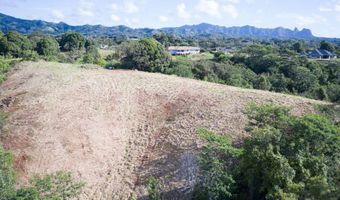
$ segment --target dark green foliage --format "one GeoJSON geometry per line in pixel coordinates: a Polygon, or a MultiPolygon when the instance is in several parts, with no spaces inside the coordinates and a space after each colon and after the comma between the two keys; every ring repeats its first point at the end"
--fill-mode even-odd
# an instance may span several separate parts
{"type": "Polygon", "coordinates": [[[36,52],[37,50],[38,54],[49,57],[52,57],[57,55],[59,51],[59,45],[55,38],[51,37],[44,37],[38,42],[37,43],[36,52]]]}
{"type": "Polygon", "coordinates": [[[6,74],[9,70],[11,66],[11,63],[3,58],[1,56],[0,58],[0,83],[1,83],[5,80],[6,76],[5,76],[6,74]]]}
{"type": "Polygon", "coordinates": [[[300,53],[304,52],[304,50],[303,46],[301,42],[297,42],[293,44],[292,49],[298,53],[300,53]]]}
{"type": "Polygon", "coordinates": [[[217,52],[215,53],[214,54],[214,60],[218,62],[225,62],[229,60],[229,58],[225,53],[221,52],[217,52]]]}
{"type": "Polygon", "coordinates": [[[6,56],[10,56],[19,57],[23,56],[24,52],[32,50],[32,45],[30,41],[24,36],[18,33],[13,31],[9,31],[7,34],[0,39],[0,54],[6,56]]]}
{"type": "Polygon", "coordinates": [[[311,73],[310,70],[304,67],[297,67],[292,69],[290,76],[293,82],[292,81],[291,87],[293,91],[297,91],[299,93],[303,93],[308,91],[314,89],[317,85],[318,84],[316,76],[311,73]]]}
{"type": "Polygon", "coordinates": [[[37,176],[32,179],[31,182],[32,187],[36,189],[39,194],[39,198],[41,199],[50,200],[58,199],[62,200],[71,199],[77,197],[80,193],[83,187],[84,187],[84,183],[80,182],[75,182],[73,179],[71,174],[60,171],[58,172],[41,177],[42,176],[37,176]]]}
{"type": "Polygon", "coordinates": [[[148,198],[151,200],[161,200],[161,195],[158,181],[157,180],[155,177],[152,176],[148,178],[147,182],[148,194],[148,198]]]}
{"type": "Polygon", "coordinates": [[[196,187],[195,199],[227,199],[231,198],[233,190],[235,186],[235,182],[230,171],[234,167],[232,162],[229,161],[238,157],[242,152],[241,150],[233,147],[231,141],[228,137],[216,135],[214,133],[204,129],[200,129],[198,132],[199,137],[209,143],[203,148],[202,152],[199,157],[199,162],[201,173],[200,178],[200,183],[196,187]]]}
{"type": "Polygon", "coordinates": [[[136,69],[144,71],[153,72],[164,72],[166,68],[170,65],[170,55],[166,52],[164,48],[160,43],[155,40],[151,38],[146,38],[148,39],[144,39],[137,41],[132,41],[124,44],[120,50],[122,56],[123,56],[122,60],[122,64],[125,68],[130,69],[136,69]]]}
{"type": "Polygon", "coordinates": [[[59,43],[60,47],[62,51],[73,51],[84,50],[85,48],[85,44],[86,40],[84,36],[79,33],[75,32],[70,32],[62,35],[60,40],[59,43]]]}
{"type": "Polygon", "coordinates": [[[16,191],[16,195],[12,198],[10,199],[13,200],[40,200],[41,198],[40,199],[38,191],[35,188],[31,187],[32,188],[21,188],[16,191]]]}
{"type": "Polygon", "coordinates": [[[270,90],[271,88],[271,84],[267,77],[268,76],[262,75],[261,75],[255,80],[254,84],[253,84],[255,89],[266,90],[270,90]]]}
{"type": "Polygon", "coordinates": [[[332,84],[328,85],[326,91],[327,89],[327,95],[330,101],[340,103],[340,84],[332,84]]]}
{"type": "Polygon", "coordinates": [[[320,49],[326,50],[332,52],[336,51],[335,50],[334,46],[330,43],[325,41],[321,41],[320,44],[320,49]]]}
{"type": "MultiPolygon", "coordinates": [[[[339,186],[340,174],[340,128],[327,118],[319,115],[308,115],[301,117],[290,116],[288,108],[271,105],[259,106],[253,105],[248,106],[247,112],[250,122],[248,130],[251,133],[251,137],[245,139],[244,144],[241,148],[234,148],[231,142],[219,142],[224,140],[222,136],[217,136],[210,132],[211,136],[202,137],[209,143],[203,149],[200,158],[200,166],[203,177],[197,186],[202,188],[207,192],[209,187],[203,185],[217,182],[209,180],[219,180],[218,184],[213,184],[211,191],[224,191],[223,188],[227,188],[228,196],[204,196],[200,199],[302,199],[328,199],[335,200],[339,198],[340,190],[339,186]],[[215,169],[217,174],[212,174],[208,173],[210,169],[215,169]],[[227,153],[221,154],[224,149],[228,149],[227,153]],[[228,175],[228,178],[223,179],[217,177],[223,177],[228,175]],[[240,152],[232,156],[232,152],[240,152]],[[210,152],[207,155],[207,148],[210,152]],[[237,149],[232,151],[229,149],[237,149]]],[[[200,130],[198,135],[202,136],[202,131],[200,130]]]]}
{"type": "Polygon", "coordinates": [[[101,58],[97,48],[93,45],[91,45],[86,47],[86,52],[83,58],[83,63],[95,63],[97,64],[100,59],[101,58]]]}
{"type": "Polygon", "coordinates": [[[273,68],[277,68],[279,64],[280,59],[278,55],[274,53],[276,53],[276,49],[270,46],[256,45],[250,45],[245,51],[248,55],[248,56],[245,60],[245,64],[256,73],[258,74],[268,72],[273,68]]]}
{"type": "Polygon", "coordinates": [[[194,78],[194,75],[192,71],[193,69],[193,63],[189,60],[184,57],[178,57],[177,59],[172,61],[169,67],[165,69],[165,73],[168,74],[174,74],[178,76],[183,77],[194,78]]]}

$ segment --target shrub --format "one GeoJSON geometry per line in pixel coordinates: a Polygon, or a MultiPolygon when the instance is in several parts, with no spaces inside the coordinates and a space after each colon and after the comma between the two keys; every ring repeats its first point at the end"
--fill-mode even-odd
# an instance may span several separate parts
{"type": "Polygon", "coordinates": [[[250,122],[248,131],[251,136],[245,139],[242,147],[236,147],[223,136],[219,136],[209,131],[198,131],[198,135],[209,143],[203,147],[199,158],[201,177],[198,186],[205,199],[321,199],[330,199],[335,200],[340,198],[339,178],[340,174],[340,128],[336,126],[334,122],[323,116],[317,115],[308,115],[301,117],[290,116],[288,108],[271,105],[258,106],[252,105],[246,109],[250,122]]]}
{"type": "Polygon", "coordinates": [[[160,200],[161,198],[160,190],[158,182],[156,178],[152,176],[147,180],[147,184],[149,197],[150,200],[160,200]]]}
{"type": "Polygon", "coordinates": [[[167,67],[169,66],[170,62],[170,55],[167,53],[162,45],[154,39],[150,38],[146,38],[138,41],[134,41],[126,43],[120,48],[119,53],[123,56],[122,61],[123,66],[128,69],[137,69],[142,71],[155,72],[164,72],[167,67]]]}
{"type": "Polygon", "coordinates": [[[41,177],[42,176],[37,176],[32,179],[31,182],[32,187],[36,189],[39,194],[39,198],[42,199],[51,200],[58,199],[62,200],[71,199],[76,197],[80,194],[83,187],[84,187],[84,183],[80,182],[77,182],[73,180],[71,173],[67,173],[60,171],[58,171],[58,172],[41,177]]]}
{"type": "Polygon", "coordinates": [[[13,168],[13,158],[12,154],[6,151],[0,147],[0,200],[7,200],[15,194],[15,174],[13,168]]]}
{"type": "Polygon", "coordinates": [[[0,200],[64,200],[71,199],[77,197],[81,193],[84,183],[80,182],[76,182],[73,178],[70,173],[66,173],[61,171],[51,174],[43,176],[37,176],[30,180],[31,185],[28,187],[20,188],[16,190],[15,187],[15,174],[13,168],[13,158],[12,154],[0,148],[0,200]]]}
{"type": "Polygon", "coordinates": [[[57,55],[59,51],[59,45],[55,38],[51,37],[44,37],[37,43],[36,52],[37,50],[38,54],[48,57],[52,57],[57,55]]]}

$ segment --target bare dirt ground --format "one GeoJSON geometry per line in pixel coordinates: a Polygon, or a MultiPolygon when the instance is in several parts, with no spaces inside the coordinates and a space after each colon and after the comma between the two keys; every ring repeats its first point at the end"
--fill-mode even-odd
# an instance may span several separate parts
{"type": "Polygon", "coordinates": [[[250,101],[259,104],[272,103],[292,107],[292,112],[298,115],[313,112],[313,104],[321,102],[299,97],[254,90],[250,90],[171,76],[133,71],[110,71],[102,69],[83,69],[78,66],[45,62],[26,62],[18,65],[16,70],[0,88],[0,102],[2,109],[10,113],[7,126],[2,132],[1,144],[15,154],[15,166],[20,184],[26,184],[30,176],[63,170],[72,172],[74,176],[86,182],[86,188],[80,199],[129,199],[132,195],[142,199],[146,198],[145,180],[152,175],[158,178],[162,186],[164,199],[188,199],[195,183],[197,171],[196,154],[199,143],[196,136],[197,128],[207,128],[221,134],[227,134],[236,139],[245,136],[244,128],[247,122],[246,116],[241,112],[250,101]]]}

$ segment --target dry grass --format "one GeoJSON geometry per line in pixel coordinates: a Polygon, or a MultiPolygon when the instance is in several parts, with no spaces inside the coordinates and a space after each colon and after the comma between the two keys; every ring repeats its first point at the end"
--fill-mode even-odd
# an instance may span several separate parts
{"type": "Polygon", "coordinates": [[[3,108],[11,113],[8,119],[9,123],[5,128],[9,135],[1,144],[14,152],[16,158],[15,162],[21,184],[26,184],[28,177],[38,173],[46,173],[61,170],[71,171],[74,175],[88,183],[81,199],[127,199],[131,194],[135,194],[142,199],[145,194],[144,180],[151,174],[158,177],[167,196],[176,199],[187,198],[195,182],[197,169],[195,153],[199,145],[196,139],[196,129],[203,127],[213,130],[221,134],[227,134],[236,139],[245,136],[244,127],[247,121],[242,111],[249,102],[255,102],[259,104],[272,103],[289,106],[295,114],[299,115],[304,113],[313,112],[313,104],[321,102],[303,98],[261,91],[243,89],[177,77],[133,71],[109,71],[101,69],[82,69],[78,66],[44,62],[33,63],[28,62],[18,65],[19,70],[11,75],[0,88],[2,100],[10,97],[11,103],[3,108]]]}

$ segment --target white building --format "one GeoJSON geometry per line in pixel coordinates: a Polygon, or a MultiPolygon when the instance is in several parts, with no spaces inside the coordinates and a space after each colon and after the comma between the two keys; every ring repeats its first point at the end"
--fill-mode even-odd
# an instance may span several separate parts
{"type": "Polygon", "coordinates": [[[200,52],[200,47],[184,46],[171,46],[167,48],[168,52],[172,55],[184,55],[199,54],[200,52]]]}

